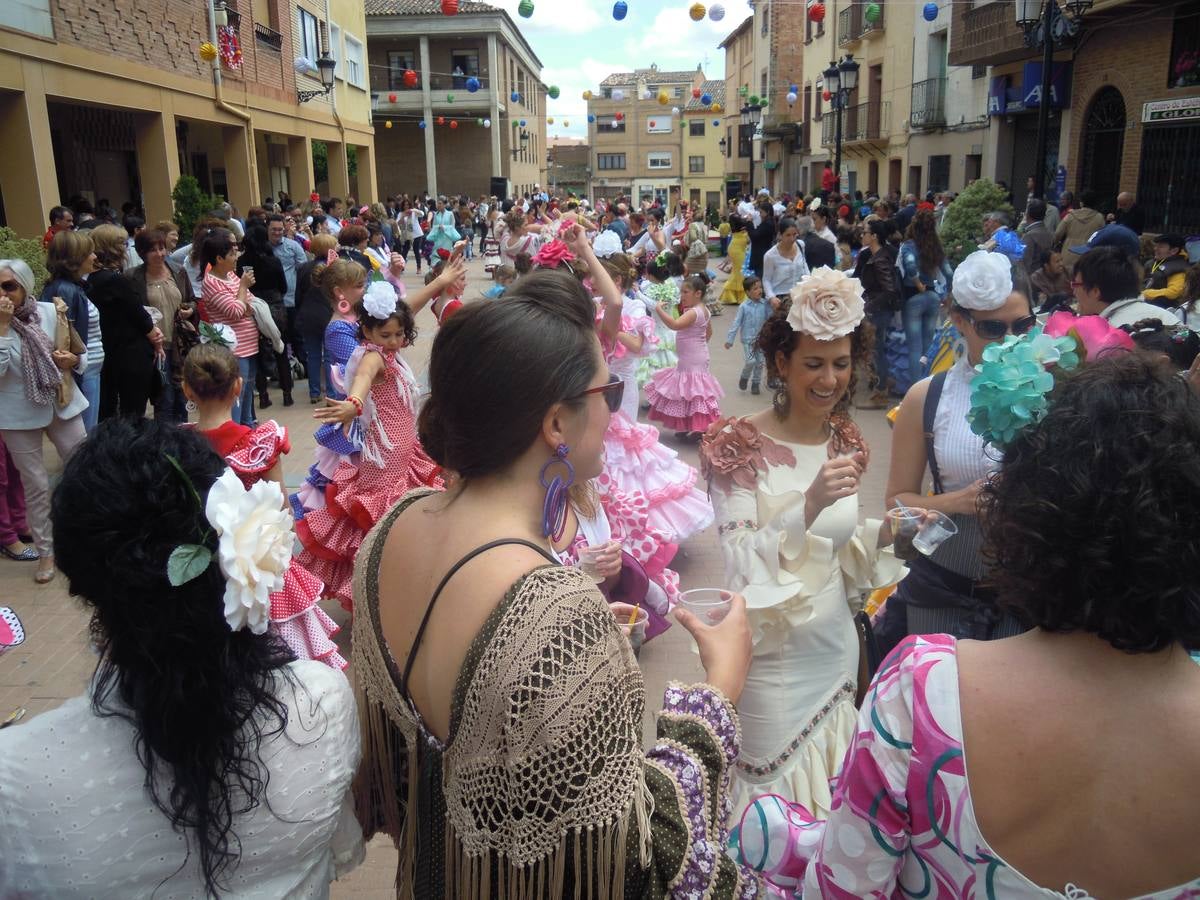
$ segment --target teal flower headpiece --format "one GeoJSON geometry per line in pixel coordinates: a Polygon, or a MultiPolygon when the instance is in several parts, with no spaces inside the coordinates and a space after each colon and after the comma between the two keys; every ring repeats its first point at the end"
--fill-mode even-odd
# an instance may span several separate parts
{"type": "Polygon", "coordinates": [[[1036,326],[1026,336],[1007,336],[1004,341],[987,347],[971,385],[971,406],[967,416],[972,431],[989,443],[1002,447],[1010,443],[1023,428],[1044,418],[1048,408],[1048,395],[1056,383],[1051,367],[1064,371],[1074,370],[1081,362],[1075,339],[1069,336],[1052,337],[1036,326]]]}

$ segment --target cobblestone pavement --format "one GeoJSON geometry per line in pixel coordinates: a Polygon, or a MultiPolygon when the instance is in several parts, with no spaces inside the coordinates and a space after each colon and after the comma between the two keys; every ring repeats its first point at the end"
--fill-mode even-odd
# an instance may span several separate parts
{"type": "MultiPolygon", "coordinates": [[[[27,720],[82,692],[96,661],[87,641],[87,616],[79,602],[70,597],[62,574],[46,587],[33,583],[34,564],[0,560],[0,603],[16,610],[27,630],[26,643],[0,657],[0,721],[17,707],[25,707],[27,720]]],[[[640,658],[647,686],[646,739],[653,735],[653,717],[661,702],[663,688],[669,679],[697,680],[703,676],[689,635],[675,627],[644,647],[640,658]]],[[[748,415],[769,405],[769,395],[753,396],[736,388],[743,360],[740,345],[725,351],[723,338],[736,310],[728,306],[713,322],[712,371],[727,393],[720,407],[725,415],[748,415]]],[[[271,390],[274,405],[259,418],[272,417],[289,428],[293,449],[285,461],[285,477],[290,486],[298,485],[311,461],[314,425],[304,385],[297,385],[295,406],[284,409],[278,389],[271,390]]],[[[332,887],[333,898],[393,898],[396,854],[387,839],[376,839],[370,846],[365,864],[332,887]]],[[[873,461],[860,490],[860,515],[881,516],[890,445],[888,428],[882,411],[861,411],[855,416],[873,450],[873,461]]],[[[723,585],[723,564],[714,526],[686,541],[672,565],[680,574],[683,589],[723,585]]],[[[436,326],[427,311],[417,318],[421,336],[406,356],[417,372],[425,370],[436,326]]],[[[478,257],[469,264],[470,276],[467,299],[478,298],[489,282],[478,257]]],[[[696,447],[678,443],[668,432],[663,440],[689,462],[696,465],[696,447]]],[[[322,605],[338,623],[348,626],[348,617],[335,602],[322,605]]],[[[349,657],[349,627],[337,637],[344,656],[349,657]]],[[[45,448],[52,473],[60,467],[48,441],[45,448]]],[[[410,289],[421,283],[412,268],[404,277],[410,289]]]]}

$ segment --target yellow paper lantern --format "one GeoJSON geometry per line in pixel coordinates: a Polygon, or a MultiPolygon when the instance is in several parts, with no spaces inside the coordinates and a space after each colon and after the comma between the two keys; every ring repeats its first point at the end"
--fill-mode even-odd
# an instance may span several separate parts
{"type": "Polygon", "coordinates": [[[713,103],[711,107],[711,112],[718,113],[722,111],[721,105],[717,103],[713,103]]]}
{"type": "Polygon", "coordinates": [[[566,120],[565,119],[563,123],[564,127],[570,127],[570,122],[566,120]]]}
{"type": "Polygon", "coordinates": [[[657,100],[660,105],[665,105],[669,104],[670,100],[670,96],[666,90],[660,90],[657,95],[657,100]]]}
{"type": "Polygon", "coordinates": [[[555,123],[555,119],[552,117],[548,117],[547,120],[547,124],[552,125],[555,123]]]}
{"type": "Polygon", "coordinates": [[[589,101],[593,98],[593,93],[589,90],[584,90],[582,96],[585,101],[589,101]]]}
{"type": "Polygon", "coordinates": [[[216,59],[218,52],[217,47],[210,42],[205,41],[199,47],[199,54],[202,60],[206,62],[211,62],[216,59]]]}
{"type": "Polygon", "coordinates": [[[388,120],[384,124],[385,129],[392,129],[393,125],[392,121],[388,120]]]}
{"type": "Polygon", "coordinates": [[[689,9],[689,15],[692,20],[698,22],[704,20],[706,13],[706,8],[702,3],[696,2],[689,9]]]}

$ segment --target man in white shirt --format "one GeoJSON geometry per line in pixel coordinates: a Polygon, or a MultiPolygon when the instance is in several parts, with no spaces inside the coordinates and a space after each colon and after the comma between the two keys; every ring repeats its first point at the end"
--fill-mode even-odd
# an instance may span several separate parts
{"type": "Polygon", "coordinates": [[[745,220],[751,222],[756,228],[761,222],[761,216],[752,202],[749,195],[743,195],[737,206],[737,213],[745,220]]]}

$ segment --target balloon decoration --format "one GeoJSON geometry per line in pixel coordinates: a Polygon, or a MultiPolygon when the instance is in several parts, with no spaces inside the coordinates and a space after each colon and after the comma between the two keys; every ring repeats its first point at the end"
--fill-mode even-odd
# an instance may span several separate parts
{"type": "Polygon", "coordinates": [[[476,125],[478,126],[482,126],[484,122],[485,121],[481,118],[477,118],[476,121],[476,125]]]}
{"type": "Polygon", "coordinates": [[[623,121],[625,116],[623,112],[616,112],[613,118],[617,121],[623,121]]]}
{"type": "Polygon", "coordinates": [[[612,90],[611,97],[612,100],[620,102],[624,99],[624,92],[621,88],[616,88],[612,90]]]}
{"type": "Polygon", "coordinates": [[[712,22],[720,22],[725,16],[725,11],[724,6],[718,3],[712,5],[709,9],[709,17],[712,22]]]}
{"type": "Polygon", "coordinates": [[[485,118],[482,123],[484,128],[491,128],[492,124],[490,118],[485,118]]]}
{"type": "Polygon", "coordinates": [[[873,25],[877,23],[881,16],[881,8],[879,4],[875,2],[867,3],[864,13],[865,21],[869,24],[873,25]]]}
{"type": "Polygon", "coordinates": [[[748,94],[748,87],[744,85],[738,89],[739,96],[746,97],[748,94]]]}
{"type": "Polygon", "coordinates": [[[796,103],[798,99],[798,94],[794,92],[789,92],[786,98],[789,105],[792,105],[796,103]]]}
{"type": "Polygon", "coordinates": [[[452,130],[458,128],[458,124],[459,124],[457,120],[452,120],[449,124],[449,125],[452,130]]]}
{"type": "Polygon", "coordinates": [[[411,69],[405,71],[402,77],[402,82],[406,88],[415,88],[418,84],[419,78],[417,72],[411,69]]]}
{"type": "Polygon", "coordinates": [[[749,99],[749,105],[761,105],[760,98],[756,95],[751,95],[749,99]]]}
{"type": "Polygon", "coordinates": [[[521,0],[518,9],[519,15],[525,18],[531,18],[534,12],[534,5],[532,0],[521,0]]]}
{"type": "Polygon", "coordinates": [[[642,97],[643,100],[651,100],[655,97],[654,93],[651,89],[647,87],[643,92],[642,97]]]}
{"type": "Polygon", "coordinates": [[[394,93],[388,93],[388,103],[397,103],[397,95],[394,93]]]}
{"type": "Polygon", "coordinates": [[[569,128],[570,126],[570,122],[566,120],[564,120],[562,124],[563,124],[564,128],[569,128]]]}
{"type": "Polygon", "coordinates": [[[467,79],[465,86],[469,93],[475,93],[479,91],[481,86],[480,80],[476,76],[472,76],[467,79]]]}
{"type": "Polygon", "coordinates": [[[456,15],[459,10],[459,4],[458,0],[442,0],[441,7],[443,14],[450,16],[456,15]]]}
{"type": "Polygon", "coordinates": [[[648,125],[651,130],[657,127],[657,120],[652,119],[648,121],[648,125]]]}
{"type": "Polygon", "coordinates": [[[211,62],[215,60],[218,54],[217,47],[210,42],[206,41],[199,45],[199,55],[202,60],[206,62],[211,62]]]}
{"type": "Polygon", "coordinates": [[[657,95],[657,100],[659,104],[665,106],[670,102],[670,94],[665,90],[660,90],[657,95]]]}
{"type": "Polygon", "coordinates": [[[713,104],[712,95],[705,93],[701,95],[700,99],[703,106],[708,107],[713,104]]]}
{"type": "Polygon", "coordinates": [[[672,107],[672,115],[676,117],[680,115],[680,108],[676,106],[677,107],[672,107]]]}
{"type": "Polygon", "coordinates": [[[692,97],[697,99],[701,97],[701,93],[702,93],[700,88],[693,88],[691,94],[692,92],[692,97]]]}
{"type": "Polygon", "coordinates": [[[554,124],[555,120],[553,117],[548,117],[547,120],[547,124],[552,125],[554,124]]]}
{"type": "Polygon", "coordinates": [[[559,99],[561,92],[559,86],[553,85],[548,88],[548,96],[552,99],[559,99]]]}
{"type": "Polygon", "coordinates": [[[444,125],[446,120],[444,116],[439,116],[436,120],[436,124],[440,125],[444,125]]]}
{"type": "Polygon", "coordinates": [[[587,117],[587,123],[591,124],[595,123],[596,119],[595,115],[589,113],[587,117]]]}
{"type": "Polygon", "coordinates": [[[926,21],[931,22],[935,21],[938,15],[939,10],[937,4],[933,2],[927,2],[923,8],[923,16],[926,21]]]}
{"type": "Polygon", "coordinates": [[[521,128],[525,128],[527,123],[526,120],[522,119],[518,121],[521,128]]]}
{"type": "Polygon", "coordinates": [[[593,94],[589,89],[583,91],[582,96],[583,101],[589,101],[593,98],[593,94]]]}
{"type": "Polygon", "coordinates": [[[824,3],[818,2],[809,6],[808,11],[810,20],[816,23],[822,23],[825,17],[826,11],[824,3]]]}
{"type": "Polygon", "coordinates": [[[826,88],[822,93],[822,99],[828,103],[832,98],[831,92],[826,88]]]}
{"type": "Polygon", "coordinates": [[[448,94],[446,99],[447,103],[453,103],[455,98],[455,94],[448,94]]]}
{"type": "Polygon", "coordinates": [[[427,129],[427,124],[425,120],[421,120],[418,124],[418,127],[423,130],[427,129]]]}
{"type": "Polygon", "coordinates": [[[721,124],[720,120],[713,120],[713,127],[715,128],[719,128],[721,124]]]}
{"type": "Polygon", "coordinates": [[[389,130],[393,128],[393,124],[391,120],[384,122],[384,125],[385,129],[389,129],[389,130]]]}
{"type": "Polygon", "coordinates": [[[621,21],[625,19],[628,13],[628,6],[625,0],[617,0],[613,7],[612,14],[614,20],[621,21]]]}
{"type": "Polygon", "coordinates": [[[707,11],[705,7],[702,3],[697,2],[692,4],[689,10],[689,15],[692,20],[698,22],[704,19],[707,11]]]}
{"type": "Polygon", "coordinates": [[[510,96],[511,102],[516,103],[520,102],[520,95],[518,91],[513,91],[510,96]]]}
{"type": "Polygon", "coordinates": [[[711,111],[715,113],[720,113],[723,108],[719,103],[713,103],[711,107],[711,111]]]}

